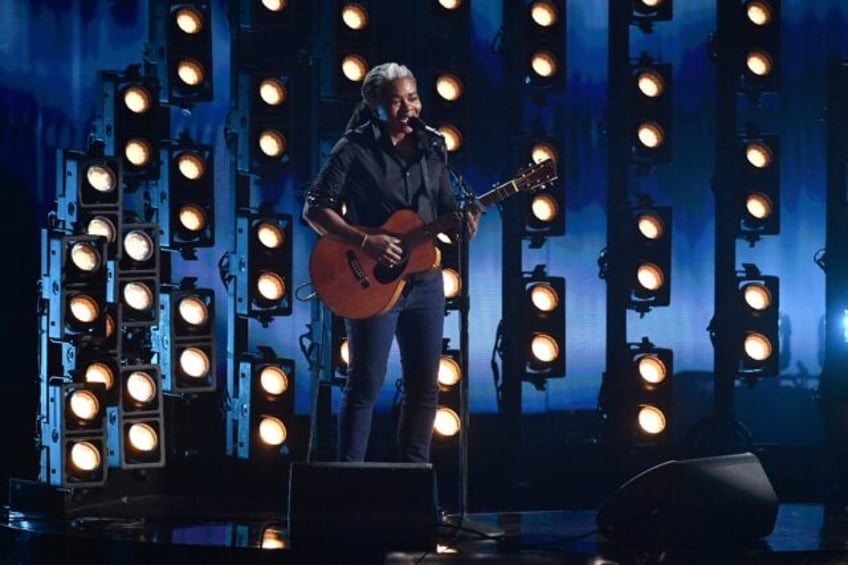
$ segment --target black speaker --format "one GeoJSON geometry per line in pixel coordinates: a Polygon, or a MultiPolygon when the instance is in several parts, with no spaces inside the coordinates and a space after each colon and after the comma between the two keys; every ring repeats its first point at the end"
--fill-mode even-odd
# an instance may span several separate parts
{"type": "Polygon", "coordinates": [[[288,518],[289,540],[293,549],[310,548],[333,551],[349,548],[401,551],[430,551],[435,549],[438,520],[436,477],[431,463],[381,463],[295,462],[290,465],[288,518]]]}
{"type": "Polygon", "coordinates": [[[681,546],[757,540],[770,534],[774,528],[778,507],[777,496],[757,457],[750,452],[732,455],[668,461],[640,473],[623,484],[602,503],[596,514],[596,523],[601,534],[610,542],[637,545],[681,546]]]}

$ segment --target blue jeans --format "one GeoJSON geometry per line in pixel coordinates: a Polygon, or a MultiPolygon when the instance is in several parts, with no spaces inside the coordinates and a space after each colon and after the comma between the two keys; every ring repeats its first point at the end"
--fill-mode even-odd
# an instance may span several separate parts
{"type": "Polygon", "coordinates": [[[438,371],[442,345],[445,302],[441,271],[429,272],[407,284],[402,295],[392,309],[385,314],[362,320],[345,320],[350,349],[350,364],[339,413],[338,457],[340,461],[363,462],[366,454],[375,404],[384,383],[390,351],[395,337],[399,347],[404,390],[397,436],[400,460],[406,462],[428,462],[433,428],[438,399],[438,371]]]}

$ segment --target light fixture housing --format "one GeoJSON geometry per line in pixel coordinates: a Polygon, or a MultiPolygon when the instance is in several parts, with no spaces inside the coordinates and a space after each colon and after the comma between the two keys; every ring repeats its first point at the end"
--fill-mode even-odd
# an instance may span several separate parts
{"type": "Polygon", "coordinates": [[[564,277],[548,276],[544,265],[537,265],[534,270],[523,274],[524,294],[521,299],[523,304],[519,338],[524,356],[524,372],[523,379],[535,383],[540,383],[547,379],[564,377],[566,373],[566,352],[565,329],[566,303],[566,285],[564,277]]]}
{"type": "Polygon", "coordinates": [[[647,201],[641,201],[631,208],[628,215],[627,237],[628,247],[625,257],[627,265],[630,288],[627,307],[640,312],[645,312],[654,307],[669,306],[671,298],[672,266],[671,260],[672,238],[672,212],[669,206],[655,206],[647,201]]]}
{"type": "Polygon", "coordinates": [[[240,459],[271,460],[289,456],[290,450],[294,409],[295,365],[294,360],[277,356],[272,347],[258,346],[258,353],[244,353],[238,361],[238,375],[233,405],[229,413],[227,453],[240,459]]]}

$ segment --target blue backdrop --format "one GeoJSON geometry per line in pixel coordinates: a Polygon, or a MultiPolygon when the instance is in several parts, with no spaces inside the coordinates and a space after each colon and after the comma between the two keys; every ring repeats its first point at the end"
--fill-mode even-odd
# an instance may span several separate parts
{"type": "MultiPolygon", "coordinates": [[[[6,238],[36,240],[55,199],[55,153],[58,148],[83,149],[95,115],[97,70],[120,69],[142,61],[148,31],[146,3],[99,0],[49,1],[4,0],[0,5],[0,164],[7,216],[29,220],[3,222],[6,238]]],[[[757,388],[741,391],[740,411],[760,404],[763,430],[816,429],[807,419],[822,363],[825,276],[812,259],[825,243],[825,141],[822,117],[825,105],[825,61],[831,52],[848,57],[848,4],[842,0],[783,0],[781,93],[762,109],[764,127],[781,135],[782,231],[751,248],[739,243],[738,262],[755,262],[764,273],[781,277],[782,379],[775,385],[800,391],[809,402],[772,411],[762,406],[757,388]]],[[[648,335],[657,346],[673,348],[679,380],[711,372],[713,351],[706,329],[713,313],[714,199],[709,185],[714,164],[715,72],[706,43],[715,26],[714,1],[676,2],[674,20],[658,26],[652,35],[633,34],[631,54],[646,49],[674,67],[674,161],[641,181],[643,190],[674,209],[672,305],[628,320],[628,337],[632,342],[648,335]]],[[[606,103],[607,3],[591,0],[567,1],[568,68],[564,117],[558,124],[566,149],[560,175],[567,197],[566,235],[551,241],[542,250],[525,253],[525,267],[546,261],[551,273],[567,277],[567,378],[551,381],[546,391],[524,388],[524,412],[594,409],[604,367],[606,283],[598,278],[597,258],[606,238],[606,172],[603,124],[606,103]]],[[[215,145],[218,217],[215,248],[200,250],[197,262],[175,262],[175,275],[190,274],[218,293],[218,313],[226,313],[226,293],[218,274],[217,262],[232,246],[228,151],[222,132],[230,102],[229,35],[224,2],[215,2],[213,14],[215,99],[188,112],[174,111],[172,131],[186,131],[197,141],[215,145]]],[[[501,308],[501,219],[496,209],[487,212],[471,250],[470,406],[473,413],[495,412],[497,407],[490,362],[501,308]]],[[[499,106],[505,90],[500,56],[494,48],[501,25],[501,2],[497,0],[473,1],[473,60],[482,79],[469,117],[495,141],[505,134],[499,106]]],[[[293,315],[255,333],[306,368],[297,342],[310,320],[310,303],[297,301],[293,315]]],[[[462,173],[479,194],[501,179],[501,143],[479,141],[462,173]]],[[[258,198],[274,201],[281,209],[299,213],[298,193],[309,179],[289,177],[278,185],[263,187],[258,198]]],[[[314,236],[304,226],[295,226],[295,285],[307,281],[306,263],[314,236]]],[[[296,402],[298,412],[308,412],[311,403],[308,374],[299,371],[296,402]]],[[[13,273],[35,284],[39,258],[28,252],[13,273]]],[[[703,398],[681,396],[677,410],[684,413],[710,409],[703,398]]],[[[35,337],[11,334],[10,338],[34,351],[35,337]]],[[[391,373],[382,402],[388,405],[394,393],[391,373]]],[[[217,321],[223,361],[225,319],[217,321]]],[[[1,378],[31,378],[6,372],[1,378]]],[[[797,437],[816,440],[812,432],[797,437]]]]}

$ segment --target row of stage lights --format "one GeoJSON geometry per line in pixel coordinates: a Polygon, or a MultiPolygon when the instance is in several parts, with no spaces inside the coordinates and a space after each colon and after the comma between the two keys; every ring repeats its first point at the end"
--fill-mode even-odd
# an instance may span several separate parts
{"type": "MultiPolygon", "coordinates": [[[[733,215],[736,237],[754,244],[761,236],[779,234],[779,141],[775,135],[762,135],[756,127],[748,126],[734,141],[735,162],[729,163],[734,181],[732,191],[736,195],[733,215]]],[[[754,378],[778,375],[778,331],[779,281],[777,277],[762,275],[754,264],[745,264],[736,276],[737,297],[728,315],[736,320],[731,338],[739,377],[754,378]]],[[[638,384],[628,385],[631,398],[620,417],[639,425],[625,424],[632,432],[622,432],[638,444],[662,444],[669,440],[673,355],[670,350],[657,348],[645,337],[640,344],[629,344],[619,365],[624,381],[638,384]]],[[[755,104],[763,92],[777,92],[778,86],[780,2],[772,0],[739,0],[731,27],[721,31],[746,40],[731,53],[716,53],[721,65],[730,65],[738,79],[737,90],[755,104]]],[[[632,233],[628,250],[631,291],[627,307],[640,312],[670,303],[671,209],[659,207],[640,197],[629,213],[632,233]]],[[[672,128],[670,65],[657,63],[644,53],[631,66],[633,111],[627,121],[632,133],[632,157],[640,174],[649,174],[656,165],[670,161],[672,157],[670,140],[672,128]]],[[[671,18],[671,1],[640,2],[631,22],[643,29],[652,29],[653,23],[671,18]]]]}
{"type": "Polygon", "coordinates": [[[124,266],[117,265],[107,256],[104,237],[44,232],[45,248],[49,250],[45,262],[42,298],[46,304],[42,315],[42,439],[45,443],[42,480],[62,486],[102,484],[106,478],[106,465],[125,468],[164,466],[163,391],[200,391],[214,386],[210,301],[198,291],[187,290],[168,307],[168,294],[159,295],[155,272],[143,269],[154,264],[155,242],[147,230],[129,226],[122,240],[124,266]],[[145,345],[133,342],[146,337],[154,342],[145,345]],[[151,336],[162,334],[160,346],[151,336]],[[99,447],[97,458],[92,455],[92,448],[99,447]],[[117,297],[116,305],[108,297],[117,297]]]}
{"type": "MultiPolygon", "coordinates": [[[[171,282],[171,251],[191,260],[197,248],[214,246],[215,219],[212,147],[192,142],[186,135],[170,138],[170,112],[173,107],[185,108],[212,98],[211,12],[207,2],[155,1],[150,4],[150,41],[145,65],[131,65],[124,71],[102,71],[98,74],[101,95],[94,135],[86,152],[63,150],[58,153],[56,209],[43,233],[40,363],[41,391],[40,426],[41,480],[53,486],[84,487],[105,485],[109,468],[133,469],[165,466],[169,438],[180,431],[165,428],[165,397],[179,398],[216,390],[215,291],[198,287],[192,278],[171,282]]],[[[262,277],[234,268],[232,276],[243,300],[245,316],[254,313],[248,304],[258,303],[261,312],[273,311],[276,303],[285,301],[291,266],[291,232],[262,237],[275,251],[263,260],[248,259],[266,271],[262,277]]],[[[283,365],[277,379],[258,373],[250,379],[264,384],[270,397],[288,395],[294,365],[283,365]]],[[[272,441],[281,436],[281,418],[256,421],[256,428],[272,441]]],[[[252,230],[239,235],[247,242],[252,230]]]]}
{"type": "MultiPolygon", "coordinates": [[[[610,302],[615,309],[622,306],[643,316],[655,308],[670,306],[671,296],[672,208],[655,204],[653,198],[639,190],[630,195],[631,169],[639,180],[672,160],[673,114],[672,65],[658,61],[646,51],[632,58],[629,43],[612,57],[610,72],[625,76],[623,92],[613,94],[622,124],[614,129],[623,140],[613,140],[614,146],[624,148],[611,159],[619,159],[628,164],[622,174],[616,176],[618,185],[609,189],[621,192],[621,197],[626,203],[625,209],[609,211],[609,221],[614,223],[611,230],[618,234],[614,244],[620,247],[612,252],[606,248],[599,258],[600,277],[610,281],[608,291],[624,298],[623,303],[610,302]]],[[[600,391],[599,403],[606,440],[623,445],[663,445],[671,438],[669,424],[671,419],[673,380],[673,351],[655,346],[646,336],[636,343],[626,339],[627,317],[614,317],[622,323],[623,339],[621,343],[608,343],[608,366],[600,391]]],[[[657,23],[670,21],[673,16],[673,2],[669,0],[634,0],[629,8],[623,8],[610,18],[610,33],[630,38],[629,28],[636,27],[644,34],[652,34],[657,23]]]]}
{"type": "MultiPolygon", "coordinates": [[[[547,265],[541,264],[526,272],[522,267],[520,287],[522,294],[517,320],[504,321],[521,329],[513,344],[520,362],[520,379],[542,390],[548,379],[564,377],[566,373],[565,328],[566,307],[565,300],[566,281],[564,277],[550,274],[547,265]]],[[[522,95],[531,101],[534,107],[544,108],[555,116],[561,115],[565,90],[566,32],[566,3],[559,0],[537,0],[524,5],[506,6],[510,13],[503,16],[517,19],[517,78],[523,82],[522,95]]],[[[547,184],[540,189],[519,195],[519,227],[516,236],[531,249],[543,248],[550,239],[563,236],[565,232],[565,184],[560,182],[547,184]]],[[[532,165],[552,161],[555,172],[562,167],[560,123],[542,123],[528,114],[521,119],[524,124],[520,149],[532,165]]]]}
{"type": "Polygon", "coordinates": [[[228,348],[229,361],[227,383],[230,404],[227,408],[225,449],[227,454],[240,459],[273,460],[291,453],[296,369],[294,360],[277,354],[260,334],[280,317],[291,316],[293,307],[292,267],[293,221],[292,215],[277,212],[271,202],[251,202],[255,186],[280,182],[308,149],[306,132],[299,130],[297,114],[302,100],[311,93],[307,78],[298,68],[308,4],[274,0],[232,3],[229,14],[232,70],[230,95],[233,101],[227,123],[228,138],[231,154],[231,177],[236,211],[233,218],[235,247],[228,259],[229,316],[233,318],[228,348]],[[251,325],[250,320],[258,321],[261,329],[251,325]]]}
{"type": "MultiPolygon", "coordinates": [[[[738,155],[730,189],[735,196],[735,218],[736,238],[744,240],[752,247],[764,236],[780,234],[780,144],[778,135],[762,133],[755,120],[750,122],[736,135],[735,150],[738,155]]],[[[751,379],[777,376],[779,372],[779,277],[762,274],[755,264],[745,263],[736,273],[737,298],[733,307],[740,323],[731,337],[738,354],[738,376],[751,379]]],[[[749,101],[750,108],[757,109],[764,94],[779,94],[780,78],[779,74],[781,6],[780,0],[750,0],[744,3],[734,23],[739,28],[724,30],[746,38],[748,42],[731,55],[729,62],[737,75],[736,93],[749,101]]],[[[729,27],[731,22],[721,22],[729,27]]]]}
{"type": "MultiPolygon", "coordinates": [[[[641,194],[630,210],[627,257],[630,289],[628,307],[644,314],[652,307],[670,305],[671,277],[671,208],[653,205],[650,199],[641,194]]],[[[631,103],[627,119],[631,134],[632,158],[640,175],[649,174],[657,165],[671,161],[672,102],[670,65],[656,62],[643,52],[631,65],[631,103]]],[[[736,214],[739,236],[751,241],[779,230],[779,212],[777,205],[778,174],[775,162],[778,145],[774,136],[760,136],[755,132],[747,132],[737,143],[738,164],[731,163],[738,171],[740,199],[736,214]]],[[[775,374],[777,280],[773,277],[761,277],[755,268],[747,266],[738,283],[740,298],[736,314],[746,323],[737,340],[740,372],[775,374]]],[[[629,422],[639,422],[633,436],[637,442],[651,442],[668,437],[667,429],[670,400],[671,351],[654,348],[646,338],[638,345],[630,344],[621,364],[622,380],[640,382],[634,398],[642,397],[637,411],[626,417],[629,422]],[[650,367],[663,366],[663,371],[651,370],[650,375],[663,374],[661,382],[645,377],[641,368],[645,358],[651,359],[650,367]]],[[[777,55],[775,22],[780,10],[772,3],[756,0],[739,3],[739,25],[745,30],[739,35],[750,39],[750,47],[741,47],[742,63],[738,66],[741,86],[761,92],[775,86],[774,68],[777,55]]],[[[635,2],[631,22],[644,30],[652,30],[654,22],[672,19],[672,2],[635,2]]]]}

